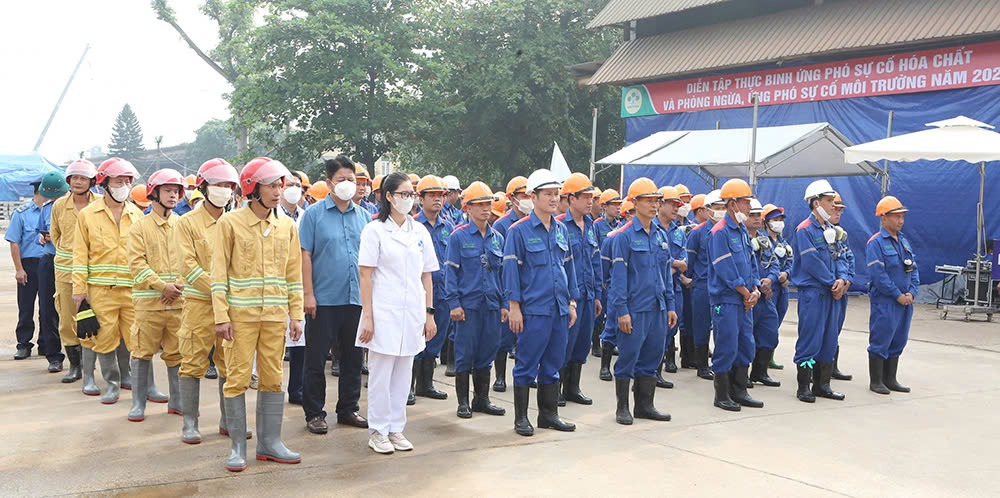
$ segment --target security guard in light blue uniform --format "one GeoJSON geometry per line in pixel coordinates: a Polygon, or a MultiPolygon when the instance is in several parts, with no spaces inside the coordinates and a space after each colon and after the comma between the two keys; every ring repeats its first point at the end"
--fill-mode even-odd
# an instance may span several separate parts
{"type": "Polygon", "coordinates": [[[451,319],[456,325],[455,339],[456,391],[458,402],[457,417],[469,419],[474,411],[494,415],[505,415],[505,410],[492,404],[489,399],[490,369],[498,348],[501,321],[506,321],[508,304],[503,298],[500,271],[503,260],[503,237],[487,224],[494,195],[484,183],[475,181],[466,188],[462,198],[471,223],[457,227],[449,240],[446,268],[446,298],[451,319]],[[469,398],[469,386],[470,372],[472,373],[475,396],[470,407],[469,398]]]}
{"type": "Polygon", "coordinates": [[[555,218],[566,226],[570,250],[573,256],[579,295],[577,321],[569,330],[566,357],[566,363],[560,371],[562,390],[560,397],[560,406],[564,406],[567,401],[587,405],[593,404],[593,400],[582,393],[580,386],[580,379],[583,365],[586,361],[592,345],[591,339],[596,315],[601,306],[602,270],[600,260],[600,252],[593,221],[590,215],[594,187],[588,177],[580,173],[573,173],[563,184],[561,195],[567,196],[569,203],[568,210],[555,218]]]}
{"type": "Polygon", "coordinates": [[[776,290],[780,286],[779,281],[780,265],[773,251],[772,241],[763,228],[763,208],[757,199],[752,199],[748,220],[744,223],[747,228],[761,285],[762,296],[753,309],[754,332],[753,332],[756,351],[750,375],[750,381],[773,387],[779,387],[781,383],[769,377],[767,370],[778,342],[778,317],[774,299],[776,290]]]}
{"type": "Polygon", "coordinates": [[[636,216],[612,238],[612,272],[609,296],[618,315],[618,345],[620,353],[614,369],[617,402],[616,423],[630,425],[634,419],[628,408],[630,381],[635,378],[635,394],[634,417],[669,422],[670,414],[658,412],[653,403],[656,386],[656,373],[662,361],[667,328],[676,326],[677,316],[674,307],[673,287],[669,269],[669,248],[664,232],[653,224],[662,195],[650,179],[642,177],[635,180],[629,187],[628,198],[636,205],[636,216]]]}
{"type": "Polygon", "coordinates": [[[440,354],[450,326],[450,308],[446,300],[445,277],[445,264],[448,254],[449,239],[455,228],[442,214],[443,195],[447,190],[441,179],[433,175],[427,175],[418,182],[417,191],[423,200],[423,208],[414,220],[422,223],[431,235],[436,255],[440,264],[440,270],[432,273],[435,308],[435,324],[442,333],[436,335],[426,343],[425,349],[414,358],[412,380],[414,395],[436,399],[447,399],[447,394],[433,386],[434,359],[440,354]],[[432,198],[431,194],[440,194],[432,198]]]}
{"type": "Polygon", "coordinates": [[[709,236],[709,257],[713,259],[709,271],[709,294],[715,342],[713,361],[715,395],[714,406],[730,411],[739,411],[742,406],[760,408],[764,403],[750,397],[747,391],[748,377],[748,368],[755,355],[752,309],[761,297],[759,289],[759,277],[747,230],[742,224],[747,218],[750,209],[751,189],[747,183],[739,179],[731,179],[723,185],[720,195],[726,205],[727,211],[723,219],[714,225],[709,236]]]}
{"type": "MultiPolygon", "coordinates": [[[[675,187],[665,186],[658,189],[663,195],[660,209],[657,216],[652,222],[665,233],[670,258],[669,269],[671,276],[674,296],[675,308],[678,314],[678,321],[676,325],[670,328],[667,335],[663,362],[661,366],[666,372],[673,373],[677,371],[675,356],[675,337],[677,333],[683,326],[684,288],[683,282],[689,278],[683,275],[687,268],[687,236],[684,230],[686,220],[677,216],[677,210],[685,206],[681,200],[678,192],[675,187]]],[[[672,388],[672,384],[659,377],[657,386],[672,388]]]]}
{"type": "Polygon", "coordinates": [[[881,217],[881,229],[868,240],[866,247],[866,259],[871,279],[870,287],[869,352],[870,390],[880,394],[888,394],[892,391],[909,392],[910,388],[899,384],[896,378],[899,358],[906,344],[913,312],[913,301],[917,295],[920,279],[915,255],[909,242],[901,232],[907,210],[894,196],[887,196],[877,204],[876,215],[881,217]]]}
{"type": "MultiPolygon", "coordinates": [[[[779,276],[778,285],[773,286],[775,304],[778,316],[778,322],[779,328],[788,309],[789,297],[790,274],[794,257],[791,245],[783,238],[783,232],[785,225],[784,209],[768,203],[763,209],[764,225],[772,243],[774,255],[777,257],[779,266],[779,276]]],[[[783,365],[776,363],[772,357],[769,368],[783,369],[783,365]]]]}
{"type": "Polygon", "coordinates": [[[689,270],[693,283],[691,290],[691,320],[692,340],[694,349],[693,360],[699,377],[711,381],[714,376],[708,364],[708,344],[710,336],[711,320],[708,286],[708,273],[711,262],[708,252],[708,236],[714,224],[711,217],[713,213],[710,205],[722,203],[717,190],[707,195],[701,194],[694,196],[691,202],[691,208],[698,223],[687,236],[687,245],[689,270]]]}
{"type": "MultiPolygon", "coordinates": [[[[840,219],[844,208],[847,208],[838,192],[834,197],[834,212],[831,221],[837,231],[837,240],[834,254],[838,267],[838,274],[845,282],[846,287],[848,290],[855,279],[855,257],[848,243],[847,232],[840,227],[840,219]]],[[[838,366],[839,354],[839,336],[845,321],[848,302],[846,291],[842,298],[834,303],[834,311],[837,315],[837,330],[838,344],[835,352],[831,377],[832,379],[848,381],[852,380],[853,376],[840,371],[838,366]]]]}
{"type": "Polygon", "coordinates": [[[564,421],[558,416],[559,369],[565,362],[568,331],[577,318],[576,303],[580,297],[573,257],[569,247],[566,226],[553,218],[559,203],[560,181],[548,170],[537,170],[527,178],[526,191],[531,194],[533,209],[530,215],[512,225],[506,237],[502,278],[510,306],[509,321],[512,332],[519,335],[514,369],[515,431],[522,436],[533,435],[534,430],[527,418],[529,384],[538,377],[538,427],[567,431],[575,430],[575,425],[564,421]]]}
{"type": "MultiPolygon", "coordinates": [[[[516,176],[508,182],[506,190],[507,198],[512,202],[512,207],[491,226],[506,239],[507,232],[511,225],[530,213],[530,202],[525,191],[527,179],[522,176],[516,176]]],[[[506,380],[506,365],[508,356],[513,350],[515,343],[515,336],[510,330],[508,322],[502,322],[501,326],[499,346],[494,362],[494,366],[496,373],[496,379],[493,386],[494,392],[505,392],[507,387],[506,380]]]]}
{"type": "Polygon", "coordinates": [[[798,338],[796,342],[794,361],[797,367],[797,398],[804,402],[815,402],[816,396],[837,400],[844,400],[844,395],[833,391],[829,386],[837,344],[837,314],[835,310],[835,301],[841,299],[846,292],[846,283],[841,277],[834,253],[837,247],[837,230],[831,222],[835,192],[826,180],[817,180],[807,187],[805,197],[809,204],[812,215],[797,226],[795,237],[797,256],[794,260],[791,276],[793,285],[798,289],[798,338]]]}

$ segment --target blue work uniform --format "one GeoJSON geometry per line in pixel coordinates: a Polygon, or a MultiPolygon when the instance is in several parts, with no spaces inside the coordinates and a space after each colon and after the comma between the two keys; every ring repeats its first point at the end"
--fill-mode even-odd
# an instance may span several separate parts
{"type": "MultiPolygon", "coordinates": [[[[172,210],[172,212],[178,216],[181,216],[189,212],[193,209],[189,202],[186,198],[182,198],[172,210]]],[[[143,214],[150,214],[152,206],[152,201],[150,198],[151,204],[143,210],[143,214]]]]}
{"type": "Polygon", "coordinates": [[[712,320],[710,308],[708,285],[708,277],[710,264],[708,238],[712,226],[706,221],[697,226],[688,234],[687,243],[688,260],[690,277],[693,281],[691,292],[691,327],[694,345],[708,345],[712,320]]]}
{"type": "MultiPolygon", "coordinates": [[[[605,297],[609,295],[611,283],[612,243],[613,238],[618,231],[613,229],[604,240],[601,245],[602,281],[602,285],[605,297]]],[[[600,340],[613,346],[617,346],[617,330],[618,332],[617,320],[618,316],[614,309],[613,303],[609,300],[605,299],[604,304],[604,326],[600,336],[600,340]]]]}
{"type": "MultiPolygon", "coordinates": [[[[847,241],[842,241],[838,240],[836,244],[836,249],[834,254],[838,270],[837,272],[838,278],[843,279],[849,285],[854,282],[856,273],[855,266],[855,257],[847,241]]],[[[848,296],[846,292],[841,299],[834,302],[834,311],[836,314],[838,345],[839,348],[839,335],[843,328],[846,316],[846,312],[848,304],[848,296]]]]}
{"type": "Polygon", "coordinates": [[[612,251],[610,299],[619,317],[629,314],[633,330],[628,334],[619,329],[617,335],[619,355],[614,367],[614,377],[619,378],[654,377],[662,361],[667,331],[667,312],[674,310],[673,286],[669,270],[669,246],[664,232],[651,223],[648,230],[635,218],[611,239],[612,251]]]}
{"type": "Polygon", "coordinates": [[[378,205],[372,202],[365,198],[360,201],[360,206],[373,215],[377,214],[379,209],[378,205]]]}
{"type": "Polygon", "coordinates": [[[438,330],[446,333],[435,334],[432,339],[426,342],[425,349],[416,355],[416,359],[427,357],[437,357],[440,353],[446,338],[454,340],[454,332],[450,318],[450,309],[446,297],[447,295],[445,285],[446,280],[445,263],[448,257],[448,246],[451,234],[455,231],[455,226],[439,213],[434,224],[430,222],[422,210],[415,216],[415,221],[423,224],[430,234],[439,264],[439,270],[432,273],[434,313],[434,319],[438,330]]]}
{"type": "Polygon", "coordinates": [[[595,300],[600,299],[602,286],[602,272],[600,260],[600,251],[593,221],[589,214],[584,214],[584,226],[582,231],[572,216],[571,210],[555,218],[566,225],[570,250],[573,256],[579,295],[577,302],[577,320],[569,330],[566,355],[566,364],[573,362],[585,364],[592,345],[591,341],[595,318],[595,300]]]}
{"type": "Polygon", "coordinates": [[[444,213],[449,221],[455,225],[465,224],[465,220],[463,220],[463,212],[460,206],[454,206],[447,202],[446,201],[443,205],[442,213],[444,213]]]}
{"type": "Polygon", "coordinates": [[[513,374],[514,384],[525,386],[537,378],[539,385],[555,384],[559,382],[558,370],[564,365],[569,326],[569,301],[580,299],[573,256],[569,248],[566,226],[552,217],[548,230],[536,214],[533,212],[510,227],[506,235],[502,279],[508,300],[520,303],[524,327],[519,337],[513,374]]]}
{"type": "Polygon", "coordinates": [[[780,270],[780,262],[773,251],[772,241],[762,228],[759,229],[755,238],[757,242],[757,248],[754,252],[754,257],[760,279],[770,279],[771,283],[772,296],[769,300],[762,294],[758,302],[752,309],[754,325],[753,333],[756,349],[773,350],[777,347],[779,322],[776,304],[777,290],[780,286],[778,282],[780,270]]]}
{"type": "Polygon", "coordinates": [[[796,342],[794,361],[797,365],[812,368],[815,362],[827,363],[833,361],[837,343],[837,315],[834,310],[834,301],[831,288],[839,277],[833,251],[836,245],[826,242],[824,235],[824,229],[834,230],[831,223],[824,228],[812,215],[796,227],[795,239],[797,255],[793,262],[791,281],[798,291],[798,338],[796,342]]]}
{"type": "MultiPolygon", "coordinates": [[[[779,264],[779,275],[783,272],[790,278],[794,257],[792,247],[784,238],[780,233],[777,237],[772,237],[772,244],[777,252],[776,248],[781,245],[784,249],[784,256],[778,256],[776,252],[779,264]]],[[[786,314],[789,304],[789,299],[790,293],[787,286],[779,285],[774,286],[775,292],[774,300],[778,316],[779,328],[786,314]]]]}
{"type": "Polygon", "coordinates": [[[905,293],[917,296],[920,281],[916,259],[909,242],[901,232],[896,238],[883,228],[869,239],[866,246],[866,258],[871,280],[869,292],[870,297],[869,344],[868,351],[870,356],[885,359],[896,358],[900,356],[906,344],[914,308],[912,304],[904,306],[898,303],[897,299],[905,293]]]}
{"type": "MultiPolygon", "coordinates": [[[[506,239],[507,233],[511,225],[519,220],[514,209],[510,209],[501,217],[492,224],[492,228],[498,232],[502,236],[506,239]]],[[[515,340],[515,334],[512,333],[507,322],[503,322],[500,327],[500,339],[498,352],[502,352],[509,353],[513,351],[515,340]]],[[[502,269],[501,271],[501,283],[502,281],[502,269]]]]}
{"type": "Polygon", "coordinates": [[[669,329],[666,339],[667,352],[673,354],[676,334],[683,326],[683,314],[685,289],[680,279],[681,272],[669,266],[674,260],[687,261],[687,237],[679,220],[674,219],[669,226],[663,226],[657,217],[654,221],[660,229],[664,231],[668,243],[671,262],[668,266],[673,284],[674,302],[678,317],[676,325],[669,329]]]}
{"type": "MultiPolygon", "coordinates": [[[[602,259],[605,254],[603,250],[605,240],[611,232],[617,228],[618,224],[618,220],[611,220],[610,222],[606,216],[602,216],[594,222],[594,227],[597,237],[598,247],[601,251],[602,259]]],[[[603,331],[606,329],[607,309],[609,305],[608,298],[608,291],[607,287],[602,285],[600,289],[600,297],[602,305],[602,311],[596,318],[595,323],[595,327],[603,336],[603,331]]],[[[607,280],[602,274],[602,282],[607,280]]],[[[610,257],[610,251],[606,254],[610,257]]]]}
{"type": "MultiPolygon", "coordinates": [[[[40,261],[46,253],[40,243],[39,227],[43,209],[32,200],[18,207],[13,213],[4,239],[13,244],[17,244],[20,252],[20,263],[27,276],[26,284],[16,284],[16,291],[18,310],[18,320],[15,329],[18,350],[31,350],[33,346],[32,341],[35,331],[35,303],[41,287],[40,261]]],[[[61,343],[59,338],[57,321],[55,329],[51,330],[52,316],[55,312],[53,300],[51,311],[43,316],[44,296],[39,306],[40,325],[38,339],[38,354],[48,356],[50,360],[61,359],[61,343]]],[[[54,266],[52,272],[52,287],[54,291],[54,266]]]]}
{"type": "Polygon", "coordinates": [[[735,288],[742,286],[751,291],[759,285],[758,271],[753,261],[753,254],[746,228],[727,213],[711,230],[708,237],[710,264],[708,285],[715,344],[712,360],[712,369],[715,374],[725,374],[735,367],[742,368],[750,365],[756,353],[753,335],[753,322],[752,311],[744,310],[743,297],[735,288]]]}
{"type": "Polygon", "coordinates": [[[504,298],[500,276],[503,259],[503,237],[494,229],[488,226],[484,236],[475,224],[460,225],[451,235],[448,245],[448,254],[445,263],[447,309],[451,310],[461,307],[465,315],[464,321],[455,322],[456,332],[454,340],[456,372],[469,372],[475,369],[489,369],[495,358],[499,346],[500,324],[500,309],[509,307],[509,303],[504,298]]]}

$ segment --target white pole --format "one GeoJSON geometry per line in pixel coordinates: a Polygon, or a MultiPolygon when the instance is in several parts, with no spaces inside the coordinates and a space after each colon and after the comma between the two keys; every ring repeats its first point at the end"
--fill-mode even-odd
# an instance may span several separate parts
{"type": "Polygon", "coordinates": [[[595,179],[595,162],[597,130],[598,109],[595,106],[592,110],[592,130],[591,143],[590,166],[590,172],[589,176],[592,183],[595,179]]]}
{"type": "Polygon", "coordinates": [[[753,124],[749,163],[749,183],[752,191],[754,191],[756,186],[756,174],[755,167],[756,163],[755,158],[756,142],[757,138],[758,116],[758,99],[756,94],[753,94],[751,98],[753,103],[753,124]]]}

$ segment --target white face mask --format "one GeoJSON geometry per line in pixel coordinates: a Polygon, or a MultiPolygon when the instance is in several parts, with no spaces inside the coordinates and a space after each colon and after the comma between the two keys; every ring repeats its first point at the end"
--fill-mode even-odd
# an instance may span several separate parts
{"type": "Polygon", "coordinates": [[[214,206],[220,208],[224,208],[231,202],[233,193],[231,189],[226,187],[209,185],[207,189],[207,200],[214,206]]]}
{"type": "Polygon", "coordinates": [[[777,233],[781,233],[783,230],[784,226],[784,222],[782,221],[772,221],[768,223],[771,230],[777,233]]]}
{"type": "Polygon", "coordinates": [[[822,206],[817,206],[816,210],[818,215],[824,220],[822,221],[829,221],[831,217],[825,210],[822,206]]]}
{"type": "Polygon", "coordinates": [[[183,198],[186,200],[190,200],[193,190],[190,190],[186,188],[182,190],[183,194],[183,198]]]}
{"type": "Polygon", "coordinates": [[[749,217],[745,214],[741,212],[737,211],[735,214],[735,220],[736,222],[741,224],[745,222],[748,218],[749,217]]]}
{"type": "Polygon", "coordinates": [[[523,215],[527,215],[532,211],[534,207],[532,199],[525,199],[518,201],[518,209],[523,215]]]}
{"type": "Polygon", "coordinates": [[[343,201],[347,201],[353,199],[356,193],[357,189],[356,183],[348,181],[341,181],[334,186],[334,193],[336,197],[343,201]]]}
{"type": "Polygon", "coordinates": [[[724,215],[724,211],[712,210],[710,208],[709,212],[709,216],[712,221],[716,222],[720,221],[723,217],[724,215]]]}
{"type": "Polygon", "coordinates": [[[412,209],[415,199],[412,198],[408,199],[403,199],[398,197],[394,197],[394,201],[392,204],[393,209],[402,214],[409,214],[412,209]]]}
{"type": "Polygon", "coordinates": [[[291,186],[283,189],[283,197],[286,202],[293,205],[297,205],[302,197],[302,191],[301,187],[297,186],[291,186]]]}
{"type": "Polygon", "coordinates": [[[120,187],[112,187],[108,189],[108,193],[115,201],[120,203],[125,202],[129,195],[131,191],[131,187],[127,184],[120,187]]]}
{"type": "Polygon", "coordinates": [[[685,218],[689,215],[690,211],[690,206],[686,204],[681,206],[677,209],[677,216],[682,217],[680,218],[685,218]]]}

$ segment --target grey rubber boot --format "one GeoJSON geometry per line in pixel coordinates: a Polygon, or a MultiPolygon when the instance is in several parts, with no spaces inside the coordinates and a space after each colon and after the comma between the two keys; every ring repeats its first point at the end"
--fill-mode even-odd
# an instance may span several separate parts
{"type": "Polygon", "coordinates": [[[183,415],[182,442],[189,444],[198,444],[202,441],[201,436],[199,431],[198,420],[200,397],[200,379],[196,378],[182,377],[179,379],[180,401],[183,415]]]}
{"type": "MultiPolygon", "coordinates": [[[[151,367],[148,373],[146,395],[147,400],[156,403],[166,403],[169,401],[169,397],[165,394],[159,391],[155,383],[153,370],[151,367]]],[[[171,413],[170,408],[168,405],[168,413],[171,413]]]]}
{"type": "MultiPolygon", "coordinates": [[[[226,381],[225,377],[219,377],[218,382],[218,389],[220,404],[220,417],[219,434],[229,436],[227,421],[226,406],[224,402],[225,399],[224,394],[224,385],[226,381]]],[[[252,439],[252,430],[245,430],[246,434],[246,439],[252,439]]]]}
{"type": "Polygon", "coordinates": [[[132,386],[131,372],[130,353],[126,347],[124,341],[120,341],[120,342],[114,353],[116,357],[120,374],[121,386],[122,389],[131,390],[132,386]]]}
{"type": "Polygon", "coordinates": [[[92,349],[87,348],[83,348],[82,354],[81,369],[83,378],[82,387],[83,394],[90,396],[97,396],[101,394],[101,389],[95,384],[95,370],[97,355],[92,349]]]}
{"type": "Polygon", "coordinates": [[[102,375],[106,383],[106,386],[100,400],[102,404],[113,404],[117,402],[119,398],[121,376],[115,352],[103,353],[98,354],[102,375]]]}
{"type": "MultiPolygon", "coordinates": [[[[169,397],[167,407],[167,413],[170,414],[183,415],[182,404],[182,400],[179,383],[179,366],[167,367],[169,397]]],[[[198,415],[196,411],[194,415],[198,415]]]]}
{"type": "Polygon", "coordinates": [[[135,373],[136,382],[133,386],[131,408],[127,416],[128,420],[134,422],[140,422],[145,419],[146,397],[142,394],[145,390],[148,379],[146,372],[152,368],[150,360],[135,359],[137,360],[132,360],[134,364],[133,372],[135,373]]]}
{"type": "Polygon", "coordinates": [[[257,397],[256,416],[258,439],[256,450],[256,459],[261,460],[268,460],[280,463],[296,464],[301,462],[301,455],[286,448],[281,439],[281,431],[284,407],[284,392],[259,392],[257,397]]]}
{"type": "Polygon", "coordinates": [[[62,383],[71,383],[81,379],[81,353],[82,347],[78,345],[72,345],[68,346],[65,346],[65,353],[70,365],[68,372],[61,380],[62,383]]]}
{"type": "Polygon", "coordinates": [[[232,472],[239,472],[246,469],[246,457],[247,447],[246,428],[247,424],[246,415],[245,393],[235,397],[222,399],[225,407],[225,413],[226,423],[231,441],[231,454],[226,463],[226,469],[232,472]]]}

